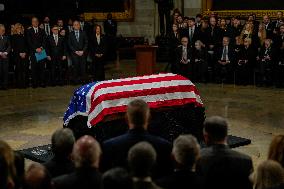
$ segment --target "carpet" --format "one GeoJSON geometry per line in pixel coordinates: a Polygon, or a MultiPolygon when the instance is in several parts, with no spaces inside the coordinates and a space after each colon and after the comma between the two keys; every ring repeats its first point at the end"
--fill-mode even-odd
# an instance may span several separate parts
{"type": "MultiPolygon", "coordinates": [[[[51,144],[49,144],[47,145],[39,146],[31,148],[20,150],[18,152],[22,153],[24,156],[26,158],[36,162],[43,163],[49,160],[53,157],[53,154],[51,148],[51,144]]],[[[230,135],[228,137],[228,145],[232,148],[236,148],[242,146],[248,145],[252,142],[250,141],[252,140],[244,138],[230,135]]]]}

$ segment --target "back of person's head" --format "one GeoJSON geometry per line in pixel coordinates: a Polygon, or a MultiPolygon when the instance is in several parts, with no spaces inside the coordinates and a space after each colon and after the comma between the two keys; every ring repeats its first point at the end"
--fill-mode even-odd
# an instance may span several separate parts
{"type": "Polygon", "coordinates": [[[284,170],[281,165],[277,162],[272,160],[267,160],[262,162],[258,165],[258,166],[256,171],[253,176],[253,182],[256,189],[265,189],[275,187],[279,185],[284,183],[284,170]]]}
{"type": "MultiPolygon", "coordinates": [[[[11,147],[5,142],[1,140],[0,141],[0,155],[2,156],[4,164],[3,162],[3,165],[5,167],[7,167],[8,178],[7,179],[8,185],[10,185],[10,186],[15,184],[14,181],[14,180],[16,176],[16,171],[14,161],[14,153],[11,147]]],[[[1,173],[1,169],[0,171],[1,173]]]]}
{"type": "Polygon", "coordinates": [[[204,138],[205,142],[207,145],[219,143],[225,143],[228,132],[228,124],[226,120],[222,117],[218,116],[213,116],[208,118],[207,118],[204,123],[204,138]]]}
{"type": "Polygon", "coordinates": [[[284,135],[276,135],[272,140],[269,149],[268,155],[268,159],[274,160],[280,163],[284,169],[284,135]]]}
{"type": "Polygon", "coordinates": [[[52,183],[50,174],[48,172],[44,166],[38,163],[34,163],[30,165],[26,172],[25,177],[25,184],[24,188],[27,189],[51,189],[52,187],[52,183]]]}
{"type": "Polygon", "coordinates": [[[131,147],[128,153],[128,163],[133,177],[137,177],[141,178],[146,177],[151,175],[151,171],[156,161],[156,159],[157,155],[155,150],[151,144],[147,142],[140,142],[131,147]]]}
{"type": "Polygon", "coordinates": [[[8,165],[3,155],[1,153],[0,156],[0,188],[7,189],[8,187],[8,165]]]}
{"type": "Polygon", "coordinates": [[[62,128],[64,129],[59,129],[54,132],[51,139],[52,146],[52,150],[55,155],[55,158],[62,159],[66,159],[71,155],[74,143],[75,143],[75,138],[73,134],[72,130],[71,130],[67,128],[62,128]]]}
{"type": "Polygon", "coordinates": [[[101,148],[99,143],[91,136],[85,135],[78,139],[74,145],[72,153],[76,169],[77,168],[87,168],[91,167],[98,168],[99,164],[99,160],[101,155],[101,148]]]}
{"type": "Polygon", "coordinates": [[[126,114],[129,126],[130,129],[135,128],[140,128],[147,129],[147,126],[150,115],[150,110],[148,104],[144,101],[140,99],[138,99],[131,101],[128,105],[127,110],[127,114],[126,114]]]}
{"type": "Polygon", "coordinates": [[[21,188],[23,184],[24,180],[25,170],[25,163],[24,156],[23,154],[19,152],[15,152],[14,154],[15,160],[14,162],[16,171],[15,186],[15,188],[21,188]]]}
{"type": "Polygon", "coordinates": [[[130,176],[126,170],[122,168],[117,167],[109,170],[104,173],[102,178],[103,182],[103,189],[111,189],[116,188],[127,189],[131,189],[132,187],[132,180],[130,176]]]}
{"type": "Polygon", "coordinates": [[[180,135],[179,137],[174,140],[172,153],[177,164],[177,168],[182,169],[192,169],[196,162],[199,157],[200,153],[200,147],[195,137],[191,135],[180,135]]]}

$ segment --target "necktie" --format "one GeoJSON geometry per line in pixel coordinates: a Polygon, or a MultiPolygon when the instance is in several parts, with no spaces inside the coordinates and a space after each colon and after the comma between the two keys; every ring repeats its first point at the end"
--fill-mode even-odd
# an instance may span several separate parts
{"type": "Polygon", "coordinates": [[[77,31],[76,30],[75,34],[77,42],[79,42],[79,32],[77,31]]]}
{"type": "Polygon", "coordinates": [[[183,51],[182,58],[183,60],[187,61],[187,48],[183,47],[183,51]]]}
{"type": "Polygon", "coordinates": [[[193,29],[191,28],[190,39],[192,42],[193,34],[193,29]]]}
{"type": "Polygon", "coordinates": [[[35,32],[37,35],[38,31],[38,28],[35,28],[35,32]]]}
{"type": "Polygon", "coordinates": [[[227,46],[225,46],[223,50],[222,60],[226,61],[227,59],[226,60],[227,56],[227,46]]]}
{"type": "Polygon", "coordinates": [[[58,36],[56,35],[55,34],[54,38],[56,46],[58,45],[58,36]]]}
{"type": "Polygon", "coordinates": [[[213,37],[214,31],[213,27],[211,30],[211,37],[213,37]]]}
{"type": "Polygon", "coordinates": [[[0,39],[3,40],[3,36],[1,36],[0,39]]]}

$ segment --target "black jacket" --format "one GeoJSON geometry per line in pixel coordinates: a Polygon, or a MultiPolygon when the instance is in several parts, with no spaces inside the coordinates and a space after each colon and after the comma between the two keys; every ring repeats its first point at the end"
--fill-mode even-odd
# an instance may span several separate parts
{"type": "Polygon", "coordinates": [[[3,39],[0,38],[0,52],[7,52],[9,54],[11,51],[11,45],[10,40],[8,36],[3,36],[3,39]]]}
{"type": "Polygon", "coordinates": [[[73,162],[69,159],[60,159],[53,157],[55,158],[53,158],[47,162],[46,162],[43,164],[46,168],[50,174],[52,178],[53,178],[66,174],[68,174],[74,171],[75,169],[73,162]]]}
{"type": "Polygon", "coordinates": [[[53,178],[55,188],[58,189],[92,189],[101,188],[101,181],[102,183],[101,175],[96,168],[86,168],[82,169],[76,169],[75,172],[57,177],[54,180],[53,178]]]}
{"type": "Polygon", "coordinates": [[[166,189],[190,189],[188,188],[195,189],[200,189],[200,182],[196,173],[190,170],[178,170],[173,173],[173,174],[163,178],[156,181],[157,185],[158,185],[166,189]]]}
{"type": "Polygon", "coordinates": [[[38,30],[37,34],[32,26],[31,28],[27,30],[26,34],[27,40],[29,47],[29,51],[32,55],[33,54],[35,53],[37,48],[41,48],[41,47],[45,49],[46,47],[46,38],[45,31],[41,29],[38,26],[38,30]]]}
{"type": "Polygon", "coordinates": [[[49,37],[48,35],[47,42],[47,55],[53,57],[59,57],[66,56],[67,52],[66,48],[66,44],[63,37],[59,35],[58,36],[58,42],[56,46],[55,40],[53,35],[52,33],[49,37]]]}
{"type": "Polygon", "coordinates": [[[162,176],[166,175],[170,173],[172,169],[171,162],[171,155],[172,145],[167,141],[157,136],[153,136],[144,130],[132,129],[127,132],[127,133],[117,137],[108,140],[103,143],[102,147],[103,151],[102,166],[103,171],[104,171],[116,166],[127,167],[127,157],[129,149],[138,142],[145,141],[149,142],[153,146],[157,153],[157,163],[154,169],[154,176],[162,176]]]}
{"type": "Polygon", "coordinates": [[[98,44],[95,32],[94,34],[92,34],[91,42],[90,47],[90,49],[92,57],[94,57],[96,53],[97,54],[101,54],[105,55],[106,51],[106,41],[104,36],[102,35],[100,35],[100,44],[98,44]]]}
{"type": "Polygon", "coordinates": [[[252,161],[250,157],[239,152],[232,150],[226,145],[219,144],[221,145],[213,145],[210,147],[205,148],[201,150],[201,157],[198,162],[196,169],[197,173],[200,177],[202,182],[202,188],[206,189],[211,188],[226,189],[230,188],[231,189],[251,189],[252,186],[249,180],[249,176],[253,170],[252,161]]]}
{"type": "Polygon", "coordinates": [[[77,40],[75,35],[75,31],[72,31],[68,36],[68,45],[70,50],[73,55],[75,54],[75,51],[84,51],[84,53],[86,53],[88,46],[88,40],[87,36],[85,32],[80,30],[79,33],[79,43],[77,40]]]}

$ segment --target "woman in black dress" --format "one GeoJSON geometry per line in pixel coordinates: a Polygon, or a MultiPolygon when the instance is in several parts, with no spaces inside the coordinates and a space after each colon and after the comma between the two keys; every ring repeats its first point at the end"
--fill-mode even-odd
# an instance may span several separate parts
{"type": "Polygon", "coordinates": [[[90,47],[91,47],[91,54],[93,61],[93,69],[92,73],[94,74],[94,80],[97,81],[101,81],[105,80],[105,70],[104,66],[105,62],[106,44],[106,42],[105,38],[102,33],[102,30],[100,25],[96,25],[94,28],[94,32],[92,36],[90,47]]]}
{"type": "Polygon", "coordinates": [[[16,23],[12,29],[11,44],[13,56],[16,68],[16,75],[17,87],[21,88],[25,88],[28,87],[29,83],[28,68],[29,67],[28,63],[28,49],[26,40],[24,34],[24,28],[21,23],[16,23]]]}

